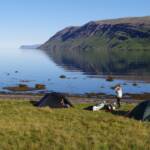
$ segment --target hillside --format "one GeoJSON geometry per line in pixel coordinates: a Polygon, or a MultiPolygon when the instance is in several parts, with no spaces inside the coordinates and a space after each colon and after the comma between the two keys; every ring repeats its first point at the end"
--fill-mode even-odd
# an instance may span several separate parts
{"type": "Polygon", "coordinates": [[[138,42],[138,40],[149,40],[147,41],[141,41],[138,46],[142,47],[144,43],[144,48],[149,48],[149,44],[148,46],[147,43],[150,39],[150,17],[138,17],[136,18],[127,18],[110,20],[98,21],[93,21],[86,24],[80,27],[69,27],[57,33],[39,48],[44,49],[67,49],[65,48],[72,49],[92,49],[105,47],[106,48],[114,48],[116,47],[121,49],[122,44],[124,44],[124,48],[131,49],[135,47],[129,44],[135,42],[133,41],[138,42]],[[126,47],[125,45],[126,42],[126,47]]]}
{"type": "MultiPolygon", "coordinates": [[[[63,60],[64,65],[66,62],[74,65],[75,66],[79,66],[79,59],[84,62],[81,64],[88,64],[90,60],[90,66],[95,66],[95,60],[101,59],[105,59],[103,62],[97,62],[104,65],[97,67],[102,69],[97,71],[112,72],[117,72],[118,70],[124,73],[126,69],[130,67],[130,70],[134,69],[139,71],[139,69],[150,73],[150,68],[148,67],[150,63],[150,52],[149,54],[150,46],[150,16],[146,17],[124,18],[110,20],[92,21],[80,27],[69,27],[62,30],[57,33],[46,42],[38,48],[45,50],[49,53],[55,52],[55,53],[59,54],[63,52],[65,56],[63,60]]],[[[84,69],[85,67],[79,67],[84,69]]]]}
{"type": "Polygon", "coordinates": [[[123,116],[127,111],[132,109],[135,106],[132,104],[123,104],[122,109],[112,113],[103,111],[93,112],[82,109],[90,105],[91,104],[81,104],[75,105],[75,108],[65,109],[51,109],[47,107],[43,108],[38,108],[34,106],[32,101],[21,99],[11,100],[13,99],[1,99],[0,102],[1,109],[0,114],[0,132],[1,146],[0,146],[2,150],[10,149],[15,150],[27,150],[25,149],[34,150],[40,149],[45,150],[49,149],[52,150],[74,150],[81,149],[92,150],[90,149],[98,150],[102,149],[106,150],[111,149],[111,150],[144,149],[150,149],[149,138],[150,140],[150,123],[146,122],[142,122],[131,119],[126,118],[123,116]]]}

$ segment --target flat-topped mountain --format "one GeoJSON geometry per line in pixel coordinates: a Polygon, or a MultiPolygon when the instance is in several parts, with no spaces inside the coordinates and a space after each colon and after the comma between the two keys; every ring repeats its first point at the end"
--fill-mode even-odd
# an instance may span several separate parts
{"type": "Polygon", "coordinates": [[[111,48],[127,49],[138,48],[143,47],[144,49],[150,47],[150,45],[148,42],[150,39],[150,17],[136,17],[132,18],[127,18],[97,21],[92,21],[80,27],[68,27],[62,30],[57,33],[46,42],[42,45],[41,44],[40,49],[50,50],[51,49],[61,49],[59,50],[68,49],[75,49],[80,50],[78,49],[86,50],[99,49],[106,48],[113,49],[111,48]]]}

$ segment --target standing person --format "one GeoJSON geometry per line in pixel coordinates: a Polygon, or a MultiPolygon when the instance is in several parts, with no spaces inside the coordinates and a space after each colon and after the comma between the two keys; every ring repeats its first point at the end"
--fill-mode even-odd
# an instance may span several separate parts
{"type": "Polygon", "coordinates": [[[119,84],[115,87],[115,91],[117,100],[117,105],[119,109],[121,105],[121,103],[120,102],[123,95],[123,93],[122,88],[120,84],[119,84]]]}

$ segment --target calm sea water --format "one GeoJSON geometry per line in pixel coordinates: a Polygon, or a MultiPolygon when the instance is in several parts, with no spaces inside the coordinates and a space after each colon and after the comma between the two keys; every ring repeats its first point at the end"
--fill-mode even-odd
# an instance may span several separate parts
{"type": "Polygon", "coordinates": [[[26,84],[32,87],[33,86],[37,83],[45,84],[46,88],[45,92],[50,91],[64,92],[73,93],[79,93],[81,94],[89,92],[103,93],[110,94],[114,94],[114,91],[110,88],[118,83],[122,84],[124,91],[124,93],[142,93],[146,92],[149,93],[150,91],[150,83],[147,83],[143,81],[137,80],[138,81],[116,79],[112,82],[107,81],[103,78],[98,75],[88,75],[88,74],[78,70],[78,71],[74,69],[65,69],[64,65],[56,64],[50,56],[49,56],[45,53],[39,50],[23,49],[0,49],[0,91],[7,91],[2,88],[8,86],[13,86],[23,83],[21,84],[26,84]],[[66,77],[65,79],[61,79],[59,76],[61,75],[65,75],[66,77]],[[133,86],[133,82],[137,82],[137,86],[133,86]],[[24,82],[23,80],[27,81],[29,82],[24,82]]]}

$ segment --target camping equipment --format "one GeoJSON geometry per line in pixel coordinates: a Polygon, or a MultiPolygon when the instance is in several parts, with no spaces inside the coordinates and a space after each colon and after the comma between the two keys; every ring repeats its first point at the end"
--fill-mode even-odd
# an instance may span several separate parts
{"type": "Polygon", "coordinates": [[[145,100],[147,101],[144,101],[140,103],[130,112],[129,111],[128,117],[133,118],[137,120],[148,121],[150,121],[150,100],[145,100]]]}
{"type": "Polygon", "coordinates": [[[52,93],[48,93],[38,102],[37,102],[36,106],[41,107],[50,106],[48,107],[55,108],[66,108],[73,107],[73,106],[69,100],[63,95],[59,93],[54,92],[52,93]]]}

